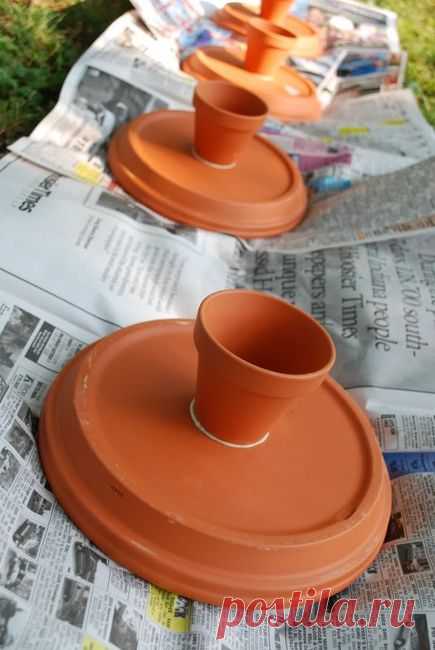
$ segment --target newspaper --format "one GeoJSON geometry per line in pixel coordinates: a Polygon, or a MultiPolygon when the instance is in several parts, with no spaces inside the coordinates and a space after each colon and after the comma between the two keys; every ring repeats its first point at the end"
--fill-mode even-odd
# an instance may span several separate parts
{"type": "Polygon", "coordinates": [[[57,313],[98,334],[102,334],[133,321],[173,315],[192,318],[203,296],[226,285],[227,266],[224,260],[232,258],[236,240],[229,237],[203,232],[168,222],[158,222],[148,210],[103,189],[76,182],[12,157],[3,167],[0,176],[0,192],[2,207],[2,230],[9,235],[0,242],[1,271],[9,276],[10,285],[15,286],[14,295],[18,292],[20,283],[32,282],[47,298],[57,313]],[[49,264],[23,264],[23,259],[33,260],[35,249],[44,250],[48,248],[53,256],[49,264]],[[113,311],[113,298],[123,307],[113,311]],[[62,268],[62,273],[53,273],[54,268],[62,268]],[[18,176],[21,183],[17,186],[14,181],[18,176]]]}
{"type": "Polygon", "coordinates": [[[115,130],[122,124],[142,113],[165,108],[190,108],[195,83],[192,79],[178,70],[178,58],[171,41],[156,40],[138,20],[134,13],[130,12],[120,17],[98,38],[72,68],[66,78],[58,102],[53,110],[36,128],[29,138],[25,138],[12,145],[11,150],[30,160],[60,173],[89,182],[112,186],[112,181],[107,172],[106,159],[107,142],[115,130]]]}
{"type": "MultiPolygon", "coordinates": [[[[392,173],[372,177],[340,193],[334,193],[313,204],[301,226],[296,230],[272,239],[258,239],[247,242],[247,246],[254,249],[282,251],[315,250],[319,248],[334,248],[353,243],[379,241],[394,237],[408,237],[412,233],[418,234],[435,232],[435,189],[433,181],[435,174],[435,156],[425,161],[421,162],[392,173]]],[[[310,174],[305,174],[313,178],[308,183],[327,177],[310,174]]],[[[334,184],[341,178],[335,173],[334,184]]]]}
{"type": "MultiPolygon", "coordinates": [[[[312,192],[309,214],[296,231],[268,240],[246,241],[177,224],[130,199],[114,182],[106,163],[106,146],[116,126],[143,112],[172,106],[190,110],[194,83],[178,71],[179,50],[173,45],[178,15],[169,1],[166,12],[153,0],[154,19],[146,29],[133,12],[116,20],[73,67],[65,82],[57,105],[28,138],[20,139],[0,162],[0,543],[0,646],[21,650],[187,650],[314,650],[400,648],[435,649],[435,518],[435,135],[422,117],[410,91],[396,90],[348,100],[334,107],[318,125],[285,125],[268,120],[263,135],[280,144],[295,158],[312,192]],[[374,597],[415,599],[414,628],[393,628],[383,615],[375,628],[250,627],[245,624],[226,630],[225,639],[216,640],[220,609],[163,591],[115,564],[76,528],[60,508],[45,479],[37,453],[36,437],[41,404],[52,381],[67,361],[92,341],[131,323],[163,317],[194,317],[200,300],[215,289],[240,287],[270,292],[304,308],[330,331],[338,351],[333,375],[367,412],[382,448],[393,486],[393,509],[384,547],[375,562],[341,596],[358,598],[358,611],[366,614],[374,597]]],[[[394,16],[385,11],[379,32],[394,51],[394,16]]],[[[182,22],[196,24],[199,8],[192,1],[182,22]]]]}
{"type": "Polygon", "coordinates": [[[328,48],[349,47],[364,49],[385,49],[396,53],[400,51],[400,42],[397,29],[397,16],[394,12],[367,5],[353,0],[296,0],[292,7],[292,12],[319,29],[328,48]]]}
{"type": "MultiPolygon", "coordinates": [[[[317,87],[317,93],[324,107],[334,106],[346,100],[370,93],[375,92],[402,88],[405,78],[408,56],[406,50],[396,54],[387,51],[369,50],[362,54],[357,50],[347,49],[338,51],[338,64],[335,69],[331,68],[327,76],[317,87]]],[[[315,81],[306,62],[296,61],[297,70],[315,81]]]]}
{"type": "Polygon", "coordinates": [[[205,15],[205,11],[200,0],[190,0],[184,2],[161,0],[152,0],[148,2],[141,0],[134,0],[132,3],[136,8],[141,17],[154,36],[173,40],[177,40],[183,32],[189,31],[195,24],[200,19],[205,15]]]}
{"type": "Polygon", "coordinates": [[[418,108],[415,98],[409,90],[397,90],[349,100],[326,114],[320,122],[313,124],[290,125],[269,121],[264,128],[265,135],[282,147],[296,159],[308,185],[314,193],[313,200],[322,199],[327,194],[344,190],[373,176],[377,177],[412,165],[435,155],[435,137],[433,129],[426,123],[418,108]]]}

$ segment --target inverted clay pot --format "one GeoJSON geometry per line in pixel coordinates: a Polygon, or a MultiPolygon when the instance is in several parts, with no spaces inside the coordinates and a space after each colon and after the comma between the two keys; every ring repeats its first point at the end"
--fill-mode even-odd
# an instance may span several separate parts
{"type": "Polygon", "coordinates": [[[118,131],[109,145],[108,160],[112,173],[120,185],[135,198],[147,206],[165,216],[186,224],[250,238],[271,236],[294,228],[303,218],[307,205],[307,192],[297,167],[286,153],[268,141],[254,134],[268,112],[264,102],[250,92],[223,81],[199,82],[194,97],[195,112],[162,111],[141,115],[118,131]]]}
{"type": "Polygon", "coordinates": [[[165,589],[218,605],[226,594],[245,599],[288,597],[295,591],[330,589],[334,593],[349,585],[370,564],[383,544],[391,507],[391,490],[381,452],[367,417],[337,383],[325,375],[334,358],[333,345],[324,330],[301,311],[271,296],[243,290],[214,294],[202,303],[196,323],[184,320],[153,321],[122,329],[82,351],[59,375],[49,391],[43,409],[38,440],[43,466],[50,484],[62,506],[84,533],[116,562],[165,589]],[[236,389],[233,394],[212,378],[216,371],[236,389]],[[267,428],[270,435],[257,438],[267,428]]]}
{"type": "Polygon", "coordinates": [[[213,164],[229,166],[235,165],[242,150],[246,148],[254,135],[260,129],[268,111],[267,106],[261,99],[249,92],[226,82],[215,81],[199,83],[194,94],[195,119],[194,150],[203,160],[213,164]]]}
{"type": "Polygon", "coordinates": [[[319,119],[321,115],[321,106],[316,94],[316,90],[313,84],[288,66],[282,65],[297,40],[291,32],[255,17],[249,24],[248,45],[245,55],[240,48],[229,45],[225,47],[210,46],[197,49],[182,62],[182,70],[199,80],[225,80],[254,93],[267,104],[269,112],[273,117],[287,121],[311,121],[319,119]]]}
{"type": "Polygon", "coordinates": [[[210,295],[200,306],[194,330],[194,338],[199,358],[195,412],[204,429],[215,437],[233,444],[253,444],[263,440],[273,428],[276,421],[296,403],[321,385],[335,361],[335,348],[329,335],[314,319],[297,308],[269,295],[252,292],[225,292],[210,295]]]}
{"type": "MultiPolygon", "coordinates": [[[[276,0],[271,3],[276,15],[281,16],[277,19],[269,18],[266,15],[269,11],[268,3],[263,2],[260,14],[256,7],[236,2],[227,3],[223,8],[216,11],[213,16],[214,21],[220,26],[226,29],[233,31],[236,35],[246,36],[249,23],[254,18],[260,17],[285,28],[295,36],[294,42],[291,49],[291,56],[306,58],[318,58],[322,53],[323,49],[319,31],[309,23],[291,15],[282,16],[282,9],[276,10],[275,5],[276,0]]],[[[281,3],[277,3],[278,9],[281,3]]]]}

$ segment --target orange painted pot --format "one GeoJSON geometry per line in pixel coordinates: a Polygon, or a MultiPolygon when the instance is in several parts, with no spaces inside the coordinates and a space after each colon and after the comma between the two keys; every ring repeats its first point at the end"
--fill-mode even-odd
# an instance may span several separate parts
{"type": "Polygon", "coordinates": [[[325,331],[303,312],[273,297],[245,291],[215,293],[202,303],[196,322],[181,320],[150,321],[120,330],[84,350],[65,367],[50,388],[42,411],[38,441],[42,463],[51,487],[69,516],[95,544],[121,565],[165,589],[218,605],[227,594],[249,601],[256,598],[290,597],[294,591],[331,589],[332,594],[346,587],[368,567],[382,546],[391,510],[391,489],[382,455],[368,418],[339,385],[326,374],[334,359],[333,345],[325,331]],[[236,389],[232,395],[223,385],[226,380],[236,389]],[[223,381],[210,381],[216,371],[223,381]],[[267,428],[271,435],[257,438],[267,428]],[[218,406],[226,413],[220,419],[218,406]]]}
{"type": "Polygon", "coordinates": [[[140,116],[118,130],[109,145],[108,162],[112,172],[118,183],[135,198],[162,215],[193,226],[250,238],[272,236],[296,227],[305,215],[308,197],[301,175],[295,164],[287,154],[267,140],[255,134],[267,113],[267,104],[250,92],[222,81],[205,81],[198,84],[194,99],[195,111],[160,111],[140,116]]]}
{"type": "Polygon", "coordinates": [[[195,109],[194,151],[204,161],[218,165],[231,166],[235,165],[242,150],[246,148],[252,138],[260,128],[267,115],[268,109],[266,104],[254,94],[224,81],[212,81],[210,82],[199,82],[196,88],[193,102],[195,109]]]}
{"type": "Polygon", "coordinates": [[[316,93],[316,89],[312,82],[298,73],[289,66],[283,64],[296,45],[298,40],[293,33],[259,18],[254,18],[248,24],[248,44],[246,53],[239,47],[228,45],[224,47],[210,46],[198,48],[182,62],[182,70],[198,80],[225,80],[256,94],[267,104],[271,116],[286,121],[314,121],[321,117],[321,106],[316,93]]]}
{"type": "Polygon", "coordinates": [[[204,300],[200,306],[195,326],[194,337],[199,356],[198,381],[195,402],[195,413],[203,428],[216,437],[232,444],[254,444],[264,439],[273,428],[276,421],[297,402],[319,387],[325,379],[335,360],[335,349],[331,338],[324,328],[311,317],[285,301],[267,294],[241,290],[215,293],[204,300]]]}
{"type": "Polygon", "coordinates": [[[292,48],[296,41],[295,35],[284,28],[280,27],[260,18],[255,18],[250,21],[247,30],[247,48],[245,60],[245,68],[249,71],[261,75],[272,77],[275,73],[285,62],[292,48]]]}
{"type": "Polygon", "coordinates": [[[262,18],[277,25],[284,26],[292,1],[293,0],[262,0],[260,14],[262,18]]]}
{"type": "MultiPolygon", "coordinates": [[[[291,51],[291,56],[306,58],[316,58],[322,55],[323,49],[322,43],[318,29],[313,26],[309,23],[298,18],[292,15],[287,15],[284,20],[277,23],[295,35],[296,39],[291,51]]],[[[259,15],[258,8],[236,2],[231,2],[226,4],[223,8],[215,12],[212,19],[220,26],[225,29],[230,30],[239,35],[246,36],[248,24],[253,18],[264,17],[259,15]]],[[[272,19],[271,22],[277,22],[272,19]]]]}

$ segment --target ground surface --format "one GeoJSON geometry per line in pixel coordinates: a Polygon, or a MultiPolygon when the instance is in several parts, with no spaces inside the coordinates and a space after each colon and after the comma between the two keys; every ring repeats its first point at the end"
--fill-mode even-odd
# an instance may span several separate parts
{"type": "MultiPolygon", "coordinates": [[[[0,0],[0,152],[9,143],[23,135],[27,135],[55,103],[63,80],[74,61],[113,20],[131,7],[127,0],[0,0]]],[[[376,5],[392,9],[399,14],[399,26],[402,45],[409,51],[409,61],[407,81],[417,95],[426,118],[435,126],[435,19],[434,0],[375,0],[376,5]]]]}

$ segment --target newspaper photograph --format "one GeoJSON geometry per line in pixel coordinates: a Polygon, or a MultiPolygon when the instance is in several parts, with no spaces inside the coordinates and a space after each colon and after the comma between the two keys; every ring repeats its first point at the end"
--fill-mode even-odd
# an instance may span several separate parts
{"type": "Polygon", "coordinates": [[[296,0],[292,8],[292,13],[306,20],[320,30],[327,48],[346,47],[351,46],[361,48],[384,48],[396,53],[401,48],[397,31],[397,18],[394,12],[350,0],[296,0]]]}

